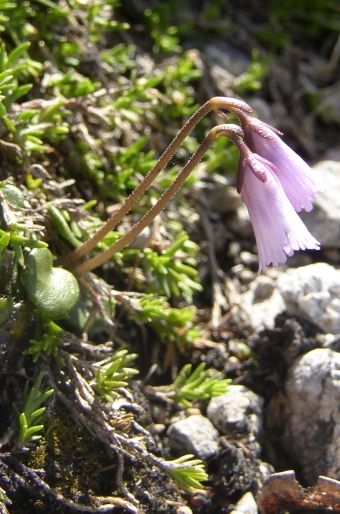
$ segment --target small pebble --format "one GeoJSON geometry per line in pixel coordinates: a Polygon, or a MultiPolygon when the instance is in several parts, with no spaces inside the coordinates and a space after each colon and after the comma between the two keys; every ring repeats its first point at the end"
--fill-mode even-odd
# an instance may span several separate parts
{"type": "Polygon", "coordinates": [[[219,434],[210,421],[205,417],[200,414],[198,415],[192,415],[184,419],[177,421],[171,425],[168,430],[169,443],[172,450],[181,453],[192,453],[202,459],[207,460],[218,452],[218,440],[219,434]]]}
{"type": "Polygon", "coordinates": [[[187,506],[181,506],[176,509],[176,514],[192,514],[192,510],[187,506]]]}
{"type": "Polygon", "coordinates": [[[237,503],[234,510],[231,511],[230,514],[257,514],[258,510],[256,502],[252,493],[251,492],[247,492],[237,503]]]}
{"type": "Polygon", "coordinates": [[[227,393],[211,399],[207,409],[207,415],[209,419],[218,430],[222,433],[237,438],[243,437],[249,442],[258,441],[262,439],[263,428],[262,409],[264,401],[261,397],[245,387],[238,385],[230,385],[227,393]]]}

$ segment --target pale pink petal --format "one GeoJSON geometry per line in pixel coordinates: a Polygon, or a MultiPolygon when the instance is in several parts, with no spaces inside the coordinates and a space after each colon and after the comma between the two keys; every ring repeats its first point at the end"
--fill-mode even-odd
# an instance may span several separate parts
{"type": "Polygon", "coordinates": [[[253,134],[253,139],[257,153],[275,165],[281,172],[276,174],[286,194],[297,213],[303,209],[307,211],[312,210],[313,206],[310,199],[315,199],[318,191],[322,188],[315,178],[311,169],[304,160],[300,157],[288,146],[282,141],[278,135],[272,132],[272,136],[274,140],[268,141],[264,139],[256,133],[253,134]]]}
{"type": "Polygon", "coordinates": [[[248,115],[243,112],[238,111],[244,132],[244,138],[245,142],[254,153],[273,163],[277,170],[274,171],[294,209],[298,212],[302,209],[309,211],[313,208],[311,200],[316,198],[317,192],[323,189],[322,181],[316,177],[313,171],[304,160],[295,153],[290,147],[286,145],[275,131],[268,125],[259,120],[248,115]]]}
{"type": "Polygon", "coordinates": [[[244,170],[244,176],[242,188],[242,195],[248,210],[255,234],[259,256],[259,273],[268,265],[272,264],[276,266],[287,261],[287,256],[293,255],[294,251],[301,249],[319,249],[319,243],[309,232],[295,211],[291,203],[288,199],[275,173],[270,167],[266,167],[267,175],[267,180],[264,184],[255,175],[247,164],[244,170]]]}

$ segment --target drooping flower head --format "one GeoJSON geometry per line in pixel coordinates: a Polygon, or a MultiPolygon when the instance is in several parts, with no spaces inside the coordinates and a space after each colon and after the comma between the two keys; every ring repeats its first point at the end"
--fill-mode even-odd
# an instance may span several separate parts
{"type": "Polygon", "coordinates": [[[320,249],[320,243],[311,235],[302,221],[297,214],[278,177],[279,172],[275,164],[252,152],[241,139],[234,140],[240,151],[238,186],[248,210],[253,227],[257,244],[259,256],[259,272],[263,271],[267,265],[272,264],[276,266],[287,261],[287,256],[292,256],[295,250],[320,249]]]}
{"type": "Polygon", "coordinates": [[[257,119],[252,117],[242,109],[237,108],[232,110],[240,119],[244,133],[244,140],[249,149],[254,153],[273,164],[272,169],[283,188],[285,193],[295,210],[299,212],[303,209],[310,211],[313,207],[311,200],[316,198],[318,191],[322,190],[321,180],[317,180],[308,164],[283,142],[279,135],[281,133],[269,125],[257,119]]]}

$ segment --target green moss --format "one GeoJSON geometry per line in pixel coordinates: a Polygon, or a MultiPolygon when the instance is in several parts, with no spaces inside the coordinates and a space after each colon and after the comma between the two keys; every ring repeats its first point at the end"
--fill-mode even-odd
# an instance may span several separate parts
{"type": "Polygon", "coordinates": [[[102,445],[95,440],[88,432],[73,421],[67,411],[58,406],[56,411],[49,414],[53,417],[46,421],[43,436],[38,444],[31,448],[30,452],[21,456],[22,462],[34,469],[45,469],[45,481],[52,487],[57,489],[64,497],[72,499],[79,492],[85,493],[89,491],[99,495],[115,493],[114,478],[115,464],[114,460],[109,458],[102,445]]]}

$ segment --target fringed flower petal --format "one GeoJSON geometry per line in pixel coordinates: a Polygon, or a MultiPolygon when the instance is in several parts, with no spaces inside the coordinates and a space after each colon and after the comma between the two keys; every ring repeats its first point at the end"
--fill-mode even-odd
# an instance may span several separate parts
{"type": "Polygon", "coordinates": [[[276,266],[287,261],[287,256],[293,255],[294,251],[301,249],[319,249],[320,244],[309,232],[295,211],[274,171],[268,165],[267,170],[267,182],[261,182],[251,170],[247,163],[244,168],[244,174],[242,188],[242,195],[248,210],[255,234],[259,256],[259,273],[269,264],[276,266]]]}

